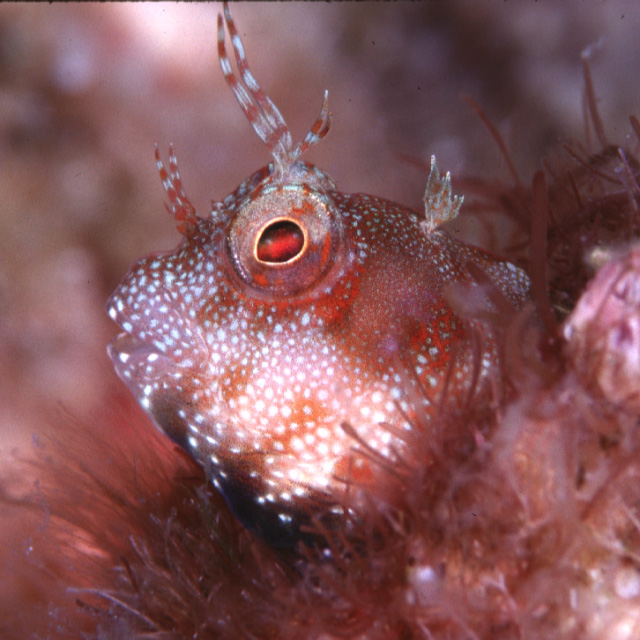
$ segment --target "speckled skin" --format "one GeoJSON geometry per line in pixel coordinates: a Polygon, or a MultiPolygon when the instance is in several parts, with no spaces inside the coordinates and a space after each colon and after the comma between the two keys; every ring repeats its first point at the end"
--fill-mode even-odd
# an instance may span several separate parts
{"type": "MultiPolygon", "coordinates": [[[[372,477],[371,463],[345,425],[355,428],[359,441],[391,461],[407,450],[403,432],[418,428],[427,430],[446,377],[451,375],[447,396],[454,400],[469,391],[473,365],[469,322],[462,323],[443,296],[449,284],[473,282],[465,264],[476,263],[516,305],[527,295],[528,279],[517,267],[454,240],[434,228],[434,196],[445,196],[437,219],[449,218],[453,206],[448,179],[440,181],[436,170],[426,195],[427,217],[383,199],[338,191],[330,177],[297,157],[328,131],[327,104],[303,145],[293,148],[284,122],[269,123],[280,115],[251,77],[229,11],[224,9],[245,90],[238,90],[219,29],[219,48],[223,71],[252,124],[274,154],[274,162],[245,181],[203,220],[185,198],[172,152],[169,175],[158,158],[159,170],[185,240],[174,252],[150,255],[136,263],[110,298],[107,311],[123,331],[108,348],[116,370],[158,427],[199,461],[241,519],[277,545],[292,540],[303,515],[332,506],[347,477],[366,484],[372,477]],[[420,388],[421,407],[415,407],[416,394],[407,389],[407,371],[420,388]]],[[[481,347],[481,380],[485,380],[496,365],[495,347],[489,336],[481,347]]]]}

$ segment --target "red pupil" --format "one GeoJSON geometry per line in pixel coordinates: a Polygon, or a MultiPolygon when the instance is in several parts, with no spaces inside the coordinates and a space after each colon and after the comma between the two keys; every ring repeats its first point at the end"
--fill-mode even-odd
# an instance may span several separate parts
{"type": "Polygon", "coordinates": [[[259,261],[270,263],[281,263],[289,261],[298,255],[302,250],[304,243],[304,236],[300,227],[296,224],[290,221],[278,221],[266,227],[263,231],[258,241],[257,248],[257,257],[259,261]]]}

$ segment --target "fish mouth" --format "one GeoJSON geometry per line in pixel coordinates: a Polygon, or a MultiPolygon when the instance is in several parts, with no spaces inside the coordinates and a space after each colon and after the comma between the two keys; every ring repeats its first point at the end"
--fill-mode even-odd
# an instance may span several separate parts
{"type": "Polygon", "coordinates": [[[144,408],[148,409],[149,388],[153,387],[160,378],[164,377],[176,368],[176,364],[173,358],[158,348],[151,342],[143,340],[125,331],[117,335],[107,347],[107,353],[112,362],[118,376],[131,391],[144,408]]]}
{"type": "Polygon", "coordinates": [[[153,355],[152,360],[163,357],[167,359],[167,354],[163,352],[158,348],[148,341],[143,340],[126,331],[122,331],[107,345],[107,352],[117,370],[122,365],[128,365],[130,359],[148,358],[153,355]]]}

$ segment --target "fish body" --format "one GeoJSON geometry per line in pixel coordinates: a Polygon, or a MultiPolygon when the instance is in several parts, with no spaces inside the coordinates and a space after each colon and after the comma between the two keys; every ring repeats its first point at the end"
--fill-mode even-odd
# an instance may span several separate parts
{"type": "Polygon", "coordinates": [[[374,475],[372,458],[362,448],[392,463],[407,453],[408,434],[419,428],[429,438],[429,417],[434,415],[445,385],[451,409],[479,378],[486,381],[497,364],[496,347],[489,335],[474,352],[471,322],[462,320],[446,300],[450,285],[473,285],[469,264],[482,269],[516,306],[527,298],[528,280],[520,268],[454,240],[436,227],[456,213],[461,201],[452,196],[449,177],[441,178],[433,161],[423,214],[367,194],[344,194],[324,171],[299,159],[304,150],[325,136],[330,124],[325,94],[322,113],[303,142],[294,147],[282,116],[251,76],[229,9],[225,6],[225,18],[235,52],[240,78],[233,73],[225,48],[224,24],[219,20],[218,45],[223,73],[253,127],[272,152],[274,162],[256,172],[201,219],[185,195],[172,149],[168,172],[156,152],[159,171],[184,240],[174,252],[146,256],[134,265],[108,301],[108,313],[123,330],[108,347],[117,372],[158,427],[197,459],[241,520],[277,545],[294,540],[301,519],[335,504],[335,494],[349,482],[368,484],[374,475]],[[407,373],[420,392],[418,408],[407,384],[407,373]]]}

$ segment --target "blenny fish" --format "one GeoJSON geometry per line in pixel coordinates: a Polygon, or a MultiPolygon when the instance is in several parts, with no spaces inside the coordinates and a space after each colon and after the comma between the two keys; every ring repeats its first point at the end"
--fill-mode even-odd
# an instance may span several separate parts
{"type": "Polygon", "coordinates": [[[135,263],[108,301],[108,314],[123,330],[108,347],[116,371],[157,426],[198,461],[241,521],[275,545],[295,541],[300,524],[312,514],[335,508],[335,496],[347,482],[368,484],[374,475],[372,453],[392,463],[407,452],[407,433],[420,428],[429,439],[432,417],[445,387],[451,409],[479,380],[485,383],[498,366],[497,349],[489,335],[476,350],[472,348],[473,321],[463,320],[446,300],[450,285],[474,285],[469,265],[482,270],[514,305],[521,305],[528,295],[529,281],[524,272],[510,263],[451,238],[437,226],[456,215],[463,199],[453,196],[449,174],[442,178],[433,158],[422,214],[376,196],[342,193],[329,175],[299,157],[329,132],[330,116],[325,92],[321,113],[302,142],[294,146],[286,121],[252,75],[229,8],[218,16],[218,55],[224,77],[256,133],[269,148],[274,160],[241,183],[233,193],[213,205],[210,215],[201,218],[184,193],[172,146],[167,170],[156,149],[156,163],[183,240],[175,252],[152,254],[135,263]],[[225,22],[238,69],[233,71],[226,49],[225,22]],[[421,392],[418,408],[407,384],[407,373],[421,392]]]}

